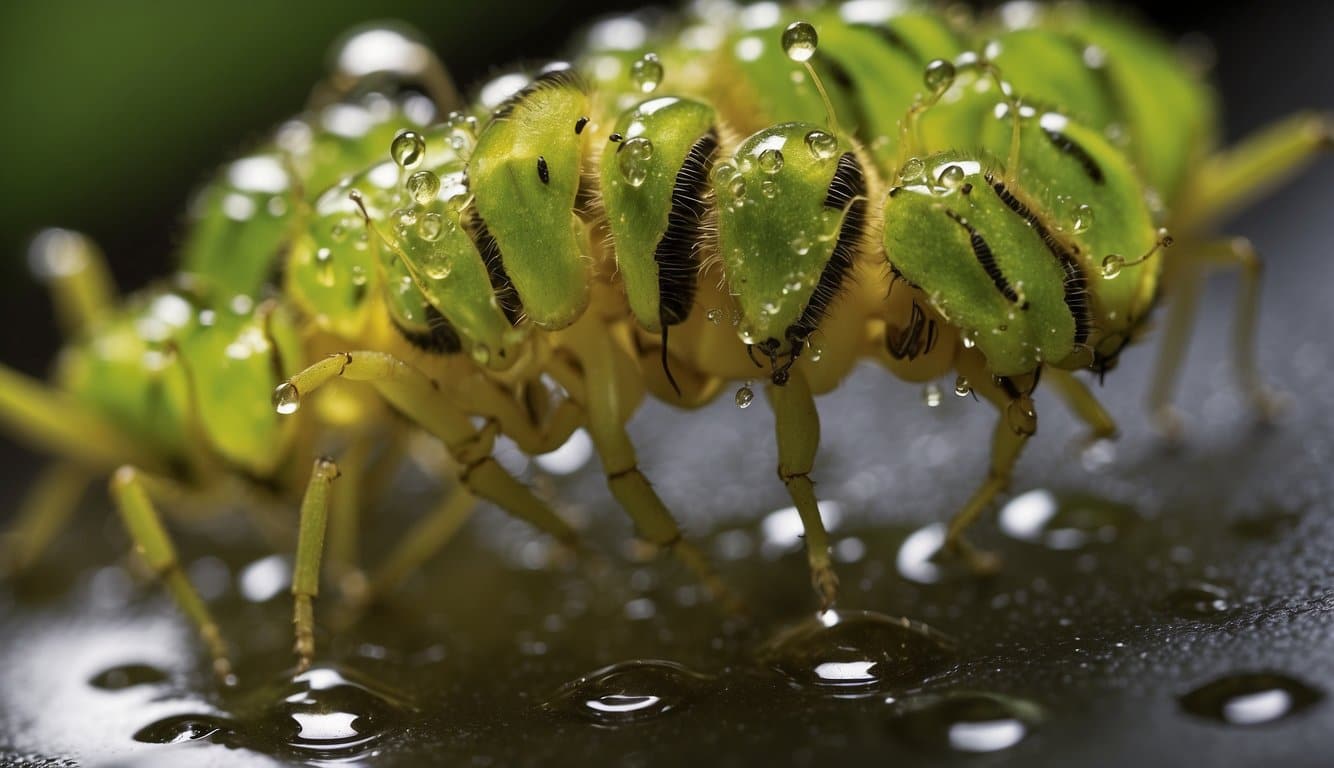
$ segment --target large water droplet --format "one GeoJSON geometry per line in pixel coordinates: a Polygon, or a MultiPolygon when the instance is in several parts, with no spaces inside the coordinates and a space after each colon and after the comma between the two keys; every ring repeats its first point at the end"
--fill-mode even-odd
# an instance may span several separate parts
{"type": "Polygon", "coordinates": [[[776,174],[782,170],[784,163],[784,158],[780,149],[770,147],[762,151],[757,158],[757,163],[759,168],[763,173],[772,175],[776,174]]]}
{"type": "Polygon", "coordinates": [[[1101,271],[1102,277],[1109,280],[1118,277],[1125,265],[1125,258],[1118,254],[1109,254],[1102,260],[1101,271]]]}
{"type": "Polygon", "coordinates": [[[835,136],[824,130],[815,129],[806,134],[805,141],[807,146],[815,158],[821,160],[827,160],[833,158],[838,149],[838,142],[835,136]]]}
{"type": "Polygon", "coordinates": [[[664,70],[657,54],[652,52],[646,54],[632,65],[631,74],[633,82],[640,91],[646,94],[655,91],[660,84],[664,76],[664,70]]]}
{"type": "Polygon", "coordinates": [[[1023,740],[1042,719],[1042,709],[1033,702],[989,693],[964,691],[935,696],[914,696],[896,704],[897,714],[890,723],[891,730],[901,739],[919,748],[931,751],[951,751],[971,753],[994,752],[1010,748],[1023,740]]]}
{"type": "Polygon", "coordinates": [[[225,718],[210,715],[185,714],[170,716],[156,721],[138,730],[133,736],[134,740],[145,743],[158,744],[174,744],[205,740],[229,744],[235,735],[233,723],[225,718]]]}
{"type": "Polygon", "coordinates": [[[822,690],[838,696],[861,696],[884,692],[913,690],[947,673],[954,664],[954,642],[947,636],[923,623],[872,612],[831,610],[816,615],[781,632],[761,649],[760,659],[801,687],[822,690]]]}
{"type": "Polygon", "coordinates": [[[1071,229],[1076,234],[1085,232],[1092,226],[1094,218],[1093,208],[1086,204],[1081,204],[1074,207],[1071,217],[1071,229]]]}
{"type": "Polygon", "coordinates": [[[284,690],[281,704],[267,709],[252,723],[246,721],[247,730],[254,730],[256,734],[282,734],[287,750],[300,759],[350,759],[365,755],[393,731],[405,725],[411,708],[395,696],[331,667],[315,667],[296,676],[284,690]]]}
{"type": "Polygon", "coordinates": [[[910,183],[921,179],[925,172],[926,166],[924,161],[919,158],[914,157],[907,160],[900,170],[900,178],[905,182],[910,183]]]}
{"type": "Polygon", "coordinates": [[[1325,694],[1300,681],[1279,673],[1258,672],[1227,675],[1204,685],[1180,697],[1181,708],[1190,714],[1234,725],[1256,725],[1275,721],[1299,712],[1322,700],[1325,694]]]}
{"type": "Polygon", "coordinates": [[[406,181],[406,188],[413,199],[420,205],[426,205],[433,201],[439,193],[441,186],[440,178],[434,173],[428,170],[414,172],[406,181]]]}
{"type": "Polygon", "coordinates": [[[742,386],[736,391],[734,399],[736,406],[741,409],[748,408],[752,403],[754,399],[754,393],[751,387],[747,384],[742,386]]]}
{"type": "Polygon", "coordinates": [[[939,185],[948,189],[955,189],[961,185],[965,177],[965,173],[963,168],[956,164],[950,164],[940,171],[937,180],[939,185]]]}
{"type": "Polygon", "coordinates": [[[637,660],[612,665],[598,670],[563,686],[544,706],[549,712],[571,716],[604,727],[624,726],[661,717],[689,706],[696,698],[704,694],[709,679],[675,662],[658,660],[637,660]]]}
{"type": "Polygon", "coordinates": [[[654,146],[648,138],[640,136],[625,141],[617,148],[617,158],[619,169],[626,182],[633,187],[639,187],[645,182],[650,170],[650,162],[654,152],[654,146]]]}
{"type": "Polygon", "coordinates": [[[294,413],[299,409],[301,402],[300,392],[291,381],[281,383],[275,390],[271,399],[276,412],[281,415],[289,415],[294,413]]]}
{"type": "Polygon", "coordinates": [[[400,167],[406,170],[414,169],[423,162],[426,146],[425,138],[419,133],[412,130],[403,130],[398,133],[392,141],[390,150],[393,161],[400,167]]]}
{"type": "Polygon", "coordinates": [[[89,680],[89,684],[97,688],[108,690],[120,690],[141,685],[149,685],[163,682],[169,678],[166,672],[154,666],[143,664],[128,664],[110,668],[99,673],[89,680]]]}
{"type": "Polygon", "coordinates": [[[948,60],[936,59],[928,63],[924,73],[924,83],[929,91],[934,95],[939,95],[949,88],[955,80],[956,72],[954,65],[948,60]]]}
{"type": "Polygon", "coordinates": [[[814,26],[807,21],[796,21],[789,25],[784,31],[781,38],[781,45],[788,58],[795,62],[801,63],[810,60],[816,52],[818,45],[818,35],[814,26]]]}
{"type": "Polygon", "coordinates": [[[1002,507],[999,517],[999,524],[1002,531],[1013,538],[1042,544],[1052,549],[1067,550],[1082,548],[1096,542],[1112,542],[1136,521],[1136,515],[1130,506],[1091,496],[1075,496],[1059,499],[1051,492],[1043,489],[1036,489],[1016,496],[1002,507]]]}

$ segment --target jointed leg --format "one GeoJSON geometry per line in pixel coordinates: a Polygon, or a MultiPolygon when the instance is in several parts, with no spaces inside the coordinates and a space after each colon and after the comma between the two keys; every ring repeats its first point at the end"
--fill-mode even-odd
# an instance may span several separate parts
{"type": "Polygon", "coordinates": [[[30,247],[30,261],[38,277],[49,284],[57,317],[61,327],[67,336],[74,336],[101,322],[114,306],[114,292],[109,271],[101,253],[93,241],[82,233],[61,229],[45,229],[36,237],[30,247]]]}
{"type": "Polygon", "coordinates": [[[476,500],[464,487],[455,486],[449,490],[446,496],[434,510],[410,528],[382,564],[375,570],[365,594],[363,604],[376,600],[399,586],[407,577],[443,548],[468,519],[476,505],[476,500]]]}
{"type": "Polygon", "coordinates": [[[779,460],[777,473],[786,486],[802,520],[813,585],[821,600],[821,610],[831,609],[837,597],[838,579],[831,563],[828,538],[819,510],[813,484],[809,477],[819,445],[819,418],[810,389],[801,370],[795,368],[785,386],[768,385],[766,389],[775,418],[779,460]]]}
{"type": "Polygon", "coordinates": [[[125,465],[115,472],[110,483],[111,496],[138,552],[148,566],[164,584],[180,608],[194,624],[211,656],[215,674],[226,683],[232,683],[231,667],[225,642],[205,603],[190,583],[182,568],[169,536],[150,497],[150,488],[154,481],[133,466],[125,465]]]}
{"type": "Polygon", "coordinates": [[[1090,443],[1098,440],[1114,438],[1118,432],[1116,423],[1086,385],[1071,372],[1053,368],[1047,368],[1044,374],[1044,380],[1090,430],[1085,440],[1090,443]]]}
{"type": "Polygon", "coordinates": [[[57,462],[45,468],[29,490],[19,508],[15,521],[5,536],[0,554],[0,576],[20,572],[31,566],[45,551],[52,540],[67,524],[91,480],[87,470],[69,462],[57,462]]]}
{"type": "Polygon", "coordinates": [[[371,451],[370,439],[366,436],[356,436],[341,454],[341,462],[351,470],[345,474],[339,492],[331,499],[327,537],[328,570],[344,594],[355,594],[363,586],[363,577],[359,561],[359,548],[361,509],[366,500],[364,493],[367,467],[371,451]]]}
{"type": "Polygon", "coordinates": [[[331,459],[316,459],[308,485],[302,500],[297,548],[291,590],[294,597],[294,628],[295,636],[294,651],[298,657],[297,672],[309,669],[314,653],[314,629],[313,600],[319,593],[320,565],[328,519],[330,486],[339,475],[338,468],[331,459]]]}

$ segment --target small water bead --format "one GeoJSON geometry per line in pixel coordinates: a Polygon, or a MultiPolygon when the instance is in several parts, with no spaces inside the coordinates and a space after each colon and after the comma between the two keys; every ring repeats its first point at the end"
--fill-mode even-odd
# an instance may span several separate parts
{"type": "Polygon", "coordinates": [[[1074,207],[1071,217],[1071,230],[1077,234],[1085,232],[1092,226],[1094,219],[1094,213],[1092,208],[1086,204],[1081,204],[1074,207]]]}
{"type": "Polygon", "coordinates": [[[948,189],[954,189],[959,187],[963,183],[965,176],[964,170],[960,165],[951,164],[946,167],[940,172],[937,180],[939,185],[948,189]]]}
{"type": "Polygon", "coordinates": [[[839,696],[862,696],[891,691],[913,690],[949,671],[954,663],[954,643],[951,638],[923,623],[873,612],[829,610],[782,631],[760,649],[760,660],[800,687],[824,691],[839,696]]]}
{"type": "Polygon", "coordinates": [[[1010,748],[1021,742],[1043,719],[1043,709],[1031,701],[982,692],[959,691],[935,696],[913,696],[897,705],[899,713],[890,723],[891,730],[902,740],[918,748],[930,751],[977,753],[994,752],[1010,748]]]}
{"type": "Polygon", "coordinates": [[[781,150],[772,147],[762,151],[759,155],[757,161],[758,167],[763,173],[771,175],[779,173],[782,169],[784,164],[784,158],[781,150]]]}
{"type": "Polygon", "coordinates": [[[1218,585],[1206,582],[1195,582],[1173,590],[1163,599],[1163,607],[1176,615],[1195,618],[1213,618],[1229,612],[1233,607],[1230,591],[1218,585]]]}
{"type": "Polygon", "coordinates": [[[333,266],[333,257],[331,249],[323,247],[317,250],[315,255],[316,277],[319,283],[325,287],[331,287],[335,282],[335,278],[333,266]]]}
{"type": "Polygon", "coordinates": [[[301,396],[296,386],[291,381],[280,384],[275,390],[271,399],[276,412],[281,415],[289,415],[297,412],[301,403],[301,396]]]}
{"type": "Polygon", "coordinates": [[[444,231],[444,221],[440,214],[432,212],[422,216],[418,226],[418,233],[422,239],[429,241],[434,241],[439,239],[444,231]]]}
{"type": "Polygon", "coordinates": [[[734,399],[736,406],[741,409],[746,409],[751,405],[754,399],[754,393],[749,384],[745,384],[736,391],[734,399]]]}
{"type": "Polygon", "coordinates": [[[1113,279],[1118,277],[1125,265],[1125,258],[1117,254],[1109,254],[1103,259],[1101,267],[1101,274],[1104,279],[1113,279]]]}
{"type": "Polygon", "coordinates": [[[440,177],[427,169],[413,173],[406,182],[406,188],[414,201],[420,205],[426,205],[433,201],[439,193],[441,186],[440,177]]]}
{"type": "Polygon", "coordinates": [[[1272,722],[1299,713],[1324,699],[1324,693],[1294,678],[1279,673],[1257,672],[1227,675],[1204,685],[1180,697],[1179,702],[1183,710],[1190,714],[1232,725],[1250,726],[1272,722]]]}
{"type": "Polygon", "coordinates": [[[368,274],[366,269],[361,265],[353,265],[350,271],[351,281],[354,286],[364,286],[368,281],[368,274]]]}
{"type": "Polygon", "coordinates": [[[721,309],[715,308],[707,310],[706,319],[712,324],[716,326],[720,324],[724,313],[721,309]]]}
{"type": "Polygon", "coordinates": [[[807,21],[796,21],[789,25],[782,34],[781,39],[782,48],[789,59],[795,62],[801,63],[809,61],[816,52],[818,45],[818,34],[816,28],[807,21]]]}
{"type": "Polygon", "coordinates": [[[405,170],[411,170],[420,165],[424,158],[426,146],[425,138],[418,132],[411,130],[403,130],[398,133],[392,141],[390,150],[393,161],[401,168],[405,170]]]}
{"type": "Polygon", "coordinates": [[[777,183],[770,179],[763,180],[760,185],[762,195],[767,199],[773,199],[777,197],[779,190],[777,183]]]}
{"type": "Polygon", "coordinates": [[[934,383],[929,383],[924,386],[922,393],[923,401],[927,407],[932,408],[938,407],[942,401],[942,394],[939,386],[934,383]]]}
{"type": "Polygon", "coordinates": [[[966,377],[960,374],[956,379],[954,389],[956,396],[962,397],[966,397],[972,393],[972,388],[970,383],[966,377]]]}
{"type": "Polygon", "coordinates": [[[838,139],[827,131],[816,129],[808,132],[805,137],[805,142],[811,153],[818,160],[830,160],[838,153],[838,139]]]}
{"type": "Polygon", "coordinates": [[[926,165],[922,159],[914,157],[907,160],[900,170],[900,178],[905,182],[911,182],[919,180],[923,177],[926,169],[926,165]]]}
{"type": "Polygon", "coordinates": [[[626,726],[658,718],[684,709],[705,693],[709,678],[675,662],[659,660],[637,660],[612,665],[595,671],[561,687],[543,706],[548,712],[571,717],[604,727],[626,726]]]}
{"type": "Polygon", "coordinates": [[[654,146],[648,138],[640,136],[625,141],[618,147],[617,154],[618,166],[623,177],[628,184],[633,187],[639,187],[645,182],[650,170],[650,162],[654,153],[654,146]]]}
{"type": "Polygon", "coordinates": [[[804,256],[808,254],[812,246],[811,240],[804,235],[798,235],[790,243],[794,252],[800,256],[804,256]]]}
{"type": "Polygon", "coordinates": [[[938,96],[946,91],[954,82],[956,75],[956,68],[950,61],[942,59],[936,59],[928,63],[924,73],[924,84],[933,96],[938,96]]]}
{"type": "Polygon", "coordinates": [[[168,679],[167,673],[159,668],[145,664],[127,664],[106,669],[89,680],[89,684],[97,688],[114,691],[142,685],[149,685],[163,682],[168,679]]]}
{"type": "Polygon", "coordinates": [[[663,67],[657,54],[651,52],[646,54],[632,65],[631,76],[636,87],[643,93],[648,94],[656,90],[662,81],[664,76],[663,67]]]}

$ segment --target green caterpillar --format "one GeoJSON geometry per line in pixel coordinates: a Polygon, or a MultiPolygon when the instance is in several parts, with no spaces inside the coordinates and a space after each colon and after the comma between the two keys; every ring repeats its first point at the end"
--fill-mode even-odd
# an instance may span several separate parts
{"type": "MultiPolygon", "coordinates": [[[[76,332],[55,391],[3,371],[0,419],[66,458],[61,477],[114,470],[113,494],[137,545],[202,630],[221,674],[229,669],[218,629],[182,574],[150,498],[167,479],[203,490],[236,473],[294,493],[305,487],[294,577],[299,663],[313,657],[313,609],[326,537],[334,570],[353,574],[356,511],[374,448],[419,428],[443,440],[459,487],[423,525],[439,547],[476,494],[575,545],[574,531],[490,457],[501,433],[532,454],[553,450],[579,427],[589,431],[614,494],[647,540],[679,556],[719,598],[732,599],[641,473],[624,426],[646,394],[686,408],[709,402],[731,383],[763,378],[776,423],[779,471],[803,520],[814,587],[826,608],[838,589],[810,475],[820,436],[813,396],[835,388],[859,360],[876,359],[902,380],[927,381],[955,373],[957,392],[977,394],[1000,409],[988,475],[950,525],[945,548],[979,570],[995,566],[961,536],[1008,486],[1013,466],[1038,423],[1031,395],[1042,380],[1100,437],[1113,436],[1116,425],[1074,371],[1106,375],[1167,290],[1193,294],[1199,267],[1226,263],[1245,270],[1237,343],[1242,384],[1260,408],[1269,402],[1250,358],[1259,262],[1244,241],[1209,239],[1209,223],[1331,145],[1327,115],[1294,116],[1228,152],[1216,152],[1211,94],[1158,38],[1102,9],[1015,4],[980,19],[913,4],[852,0],[820,9],[714,3],[652,25],[630,16],[594,25],[574,62],[494,79],[466,106],[430,56],[383,56],[389,71],[334,73],[316,108],[278,130],[273,145],[235,163],[198,198],[177,284],[115,309],[90,246],[68,234],[50,235],[48,261],[80,265],[52,273],[76,332]],[[305,485],[297,468],[316,444],[342,449],[343,489],[328,493],[339,469],[321,459],[305,485]],[[302,408],[325,385],[338,391],[302,408]]],[[[1171,427],[1170,394],[1189,318],[1174,312],[1151,400],[1161,423],[1171,427]]],[[[24,514],[16,560],[33,557],[57,516],[47,503],[24,514]]],[[[364,600],[390,587],[429,547],[391,559],[360,594],[364,600]]],[[[382,33],[386,51],[423,51],[410,37],[382,33]]],[[[735,395],[742,408],[754,398],[748,382],[735,395]]]]}

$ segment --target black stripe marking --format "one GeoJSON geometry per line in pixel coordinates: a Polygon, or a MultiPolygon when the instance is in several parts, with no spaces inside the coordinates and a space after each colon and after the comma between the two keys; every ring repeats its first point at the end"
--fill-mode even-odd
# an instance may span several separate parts
{"type": "Polygon", "coordinates": [[[586,116],[581,116],[576,122],[574,128],[575,135],[581,135],[583,131],[591,119],[586,116]]]}
{"type": "Polygon", "coordinates": [[[1057,150],[1075,159],[1082,167],[1087,176],[1097,184],[1103,184],[1105,180],[1103,171],[1094,159],[1085,148],[1063,133],[1043,128],[1042,130],[1044,134],[1057,150]]]}
{"type": "Polygon", "coordinates": [[[405,340],[418,349],[437,354],[455,354],[461,352],[462,348],[461,338],[454,327],[434,306],[427,305],[425,312],[426,330],[411,329],[403,325],[390,313],[391,322],[405,340]]]}
{"type": "Polygon", "coordinates": [[[1064,273],[1064,300],[1075,322],[1074,344],[1083,344],[1089,336],[1092,321],[1087,279],[1074,255],[1059,241],[1050,232],[1037,216],[1002,184],[989,174],[985,177],[997,195],[1007,207],[1026,221],[1056,258],[1064,273]]]}
{"type": "Polygon", "coordinates": [[[702,237],[703,222],[709,210],[704,199],[708,188],[708,176],[718,148],[718,139],[715,131],[711,130],[692,145],[676,178],[671,197],[671,208],[666,229],[654,252],[658,277],[660,321],[664,327],[682,322],[688,316],[697,287],[698,267],[695,250],[702,237]]]}
{"type": "Polygon", "coordinates": [[[547,162],[543,156],[538,156],[537,161],[537,173],[540,180],[545,186],[550,183],[550,175],[547,162]]]}
{"type": "Polygon", "coordinates": [[[1018,304],[1021,309],[1028,309],[1028,301],[1022,301],[1003,273],[997,263],[989,245],[978,231],[962,217],[950,209],[944,209],[946,215],[966,230],[970,238],[970,244],[976,259],[983,268],[999,292],[1012,303],[1018,304]]]}
{"type": "Polygon", "coordinates": [[[935,342],[935,327],[934,320],[928,322],[924,313],[916,301],[914,300],[911,307],[911,312],[908,325],[896,338],[892,332],[887,332],[885,338],[887,352],[896,360],[914,360],[919,354],[929,353],[935,342]],[[926,331],[925,350],[923,346],[923,331],[926,331]]]}
{"type": "Polygon", "coordinates": [[[807,304],[798,320],[786,329],[786,337],[792,347],[793,355],[799,354],[801,344],[817,329],[852,268],[856,249],[865,231],[866,185],[863,171],[855,156],[848,152],[840,156],[836,170],[828,188],[824,206],[846,211],[836,243],[807,304]]]}
{"type": "Polygon", "coordinates": [[[521,300],[504,267],[502,254],[499,245],[489,231],[485,222],[479,215],[472,218],[472,236],[487,268],[490,281],[500,307],[511,324],[516,326],[523,312],[521,300]]]}
{"type": "Polygon", "coordinates": [[[567,66],[549,69],[539,74],[527,85],[499,105],[492,113],[492,120],[504,119],[510,116],[519,105],[535,93],[546,88],[563,87],[574,87],[582,90],[583,86],[581,80],[573,69],[567,66]]]}

